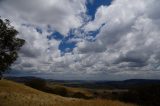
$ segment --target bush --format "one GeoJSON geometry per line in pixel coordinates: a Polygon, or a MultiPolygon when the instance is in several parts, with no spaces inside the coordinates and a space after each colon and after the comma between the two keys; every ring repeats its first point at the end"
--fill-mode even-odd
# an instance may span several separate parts
{"type": "Polygon", "coordinates": [[[131,89],[130,90],[130,91],[123,94],[120,98],[122,100],[127,102],[131,102],[144,105],[151,106],[160,106],[160,101],[159,103],[160,99],[160,84],[152,84],[148,85],[143,85],[135,87],[131,89]]]}
{"type": "Polygon", "coordinates": [[[50,88],[49,87],[45,90],[48,90],[46,92],[55,94],[63,96],[68,96],[67,89],[63,87],[62,87],[58,86],[60,87],[50,88]]]}
{"type": "Polygon", "coordinates": [[[80,98],[89,99],[89,97],[88,97],[84,94],[80,92],[77,92],[73,94],[73,97],[76,98],[80,98]]]}
{"type": "Polygon", "coordinates": [[[46,86],[46,81],[42,79],[36,78],[38,79],[32,79],[31,81],[27,82],[26,81],[26,85],[39,90],[43,90],[46,86]]]}

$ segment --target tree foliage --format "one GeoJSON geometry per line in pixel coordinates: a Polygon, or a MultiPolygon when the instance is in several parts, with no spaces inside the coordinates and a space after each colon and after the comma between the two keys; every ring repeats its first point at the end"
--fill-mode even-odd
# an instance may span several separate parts
{"type": "Polygon", "coordinates": [[[18,38],[15,36],[19,33],[18,32],[15,28],[14,30],[14,27],[10,25],[10,21],[7,19],[4,20],[0,19],[0,75],[3,71],[4,72],[9,69],[9,68],[13,62],[17,59],[18,55],[18,52],[20,48],[24,45],[25,41],[25,40],[18,38]]]}

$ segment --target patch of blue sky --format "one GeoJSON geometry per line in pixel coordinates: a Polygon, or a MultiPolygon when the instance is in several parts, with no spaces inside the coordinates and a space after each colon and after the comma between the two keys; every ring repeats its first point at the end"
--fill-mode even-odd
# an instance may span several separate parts
{"type": "Polygon", "coordinates": [[[61,41],[59,47],[60,52],[61,50],[62,55],[63,55],[68,52],[72,52],[74,48],[75,48],[77,43],[76,41],[70,42],[71,39],[82,39],[92,42],[96,40],[96,36],[100,31],[104,24],[102,24],[100,28],[95,31],[91,31],[86,33],[83,29],[79,28],[81,29],[78,30],[81,35],[82,33],[82,36],[79,36],[74,33],[75,30],[76,32],[76,29],[71,30],[68,34],[68,36],[64,36],[62,35],[58,32],[54,32],[52,35],[48,36],[48,38],[49,40],[54,39],[61,41]]]}
{"type": "Polygon", "coordinates": [[[64,39],[64,36],[62,35],[58,32],[56,32],[52,33],[49,37],[48,35],[48,39],[53,39],[60,40],[64,39]]]}
{"type": "MultiPolygon", "coordinates": [[[[76,43],[78,42],[70,42],[69,43],[70,39],[76,38],[74,39],[78,39],[78,38],[86,40],[92,42],[96,40],[96,37],[97,35],[100,31],[101,27],[103,27],[104,24],[103,23],[99,29],[98,29],[94,31],[91,31],[86,33],[83,29],[83,25],[78,29],[76,30],[78,30],[81,35],[82,33],[82,36],[78,36],[73,32],[77,29],[73,29],[68,33],[68,36],[64,36],[62,35],[58,32],[54,32],[52,35],[48,36],[48,39],[55,39],[61,41],[60,45],[59,46],[59,50],[61,51],[62,55],[68,52],[70,52],[76,47],[76,43]]],[[[89,21],[93,20],[97,9],[99,7],[102,5],[110,5],[112,1],[113,0],[90,0],[93,2],[88,2],[87,5],[87,15],[91,17],[91,20],[89,21]]],[[[47,31],[53,31],[52,28],[51,29],[49,25],[48,28],[49,30],[47,31]]],[[[39,29],[36,30],[40,31],[39,29]]]]}
{"type": "Polygon", "coordinates": [[[59,51],[60,49],[62,54],[63,54],[67,52],[71,52],[76,46],[76,42],[69,42],[70,39],[74,37],[74,35],[72,34],[67,35],[69,36],[64,37],[61,41],[60,45],[59,46],[59,51]]]}
{"type": "Polygon", "coordinates": [[[96,40],[96,37],[99,33],[101,29],[105,24],[105,23],[101,25],[97,30],[93,31],[89,31],[87,35],[86,33],[86,38],[88,39],[85,39],[92,42],[96,40]],[[90,38],[91,38],[91,39],[90,40],[90,38]]]}
{"type": "Polygon", "coordinates": [[[92,21],[93,20],[97,9],[99,7],[102,5],[110,5],[112,1],[113,0],[90,0],[93,2],[88,2],[87,4],[87,8],[88,12],[87,10],[87,15],[91,16],[92,21]]]}

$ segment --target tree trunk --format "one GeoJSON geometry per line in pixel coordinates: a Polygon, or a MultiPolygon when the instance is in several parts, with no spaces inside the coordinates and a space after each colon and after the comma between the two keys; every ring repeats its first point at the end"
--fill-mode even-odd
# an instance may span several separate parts
{"type": "Polygon", "coordinates": [[[2,72],[0,72],[0,80],[4,79],[3,78],[2,72]]]}

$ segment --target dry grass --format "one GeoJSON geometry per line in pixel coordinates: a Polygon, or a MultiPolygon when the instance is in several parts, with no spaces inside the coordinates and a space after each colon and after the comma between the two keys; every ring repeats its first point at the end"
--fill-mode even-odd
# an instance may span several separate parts
{"type": "Polygon", "coordinates": [[[0,106],[136,106],[131,104],[126,104],[118,101],[104,100],[97,99],[95,100],[85,100],[79,99],[67,98],[55,95],[42,92],[31,88],[24,85],[20,84],[5,80],[1,80],[0,83],[0,106]]]}
{"type": "MultiPolygon", "coordinates": [[[[93,99],[91,100],[80,100],[74,101],[73,99],[70,103],[69,102],[67,106],[137,106],[132,104],[127,104],[117,101],[107,100],[97,99],[93,99]]],[[[63,106],[65,105],[60,105],[63,106]]]]}

